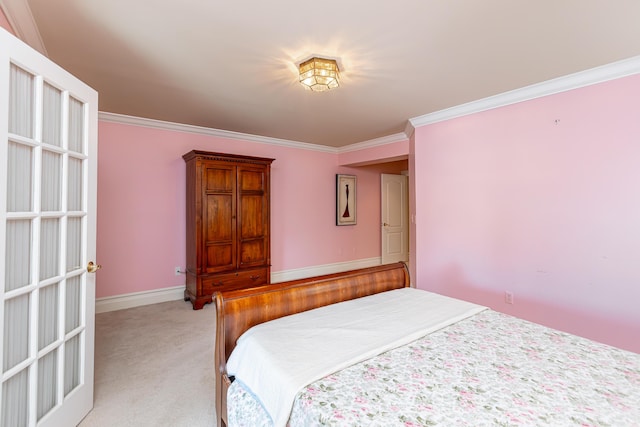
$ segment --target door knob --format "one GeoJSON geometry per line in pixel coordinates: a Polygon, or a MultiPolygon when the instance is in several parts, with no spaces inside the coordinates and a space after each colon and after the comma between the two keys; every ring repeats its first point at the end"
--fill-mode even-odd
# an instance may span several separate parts
{"type": "Polygon", "coordinates": [[[389,226],[389,224],[385,222],[384,221],[383,226],[387,227],[385,226],[389,226]]]}
{"type": "Polygon", "coordinates": [[[90,261],[87,265],[87,272],[92,273],[94,273],[101,269],[101,265],[97,264],[96,264],[92,261],[90,261]]]}

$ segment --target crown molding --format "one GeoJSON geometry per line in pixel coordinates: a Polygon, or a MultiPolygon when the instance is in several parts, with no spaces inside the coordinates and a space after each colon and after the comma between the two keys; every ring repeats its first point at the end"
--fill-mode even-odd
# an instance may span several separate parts
{"type": "Polygon", "coordinates": [[[0,6],[10,24],[18,37],[30,46],[42,54],[48,57],[48,55],[27,0],[0,0],[0,6]]]}
{"type": "Polygon", "coordinates": [[[392,135],[391,135],[357,143],[351,144],[337,149],[338,153],[343,153],[361,150],[375,147],[399,142],[407,141],[409,139],[405,133],[397,133],[392,135]]]}
{"type": "Polygon", "coordinates": [[[337,153],[337,148],[314,144],[287,140],[242,133],[198,126],[170,122],[106,112],[99,112],[98,117],[101,121],[145,127],[171,131],[191,133],[209,136],[267,144],[314,151],[319,151],[333,153],[337,153]]]}
{"type": "Polygon", "coordinates": [[[261,136],[236,132],[137,117],[105,112],[99,112],[99,119],[106,122],[126,124],[172,131],[194,133],[204,135],[287,147],[293,148],[337,154],[361,150],[408,140],[416,128],[422,126],[538,98],[640,73],[640,55],[631,58],[525,87],[475,101],[409,119],[405,131],[387,136],[357,143],[338,148],[308,143],[261,136]]]}
{"type": "Polygon", "coordinates": [[[484,111],[534,99],[567,91],[640,73],[640,56],[630,58],[572,74],[525,87],[453,107],[409,119],[405,134],[410,135],[418,127],[484,111]]]}
{"type": "MultiPolygon", "coordinates": [[[[314,144],[202,127],[104,112],[99,112],[99,119],[103,121],[141,126],[174,131],[194,133],[225,138],[282,146],[292,148],[334,153],[345,153],[403,141],[409,139],[415,128],[426,125],[542,97],[567,91],[640,73],[640,56],[630,58],[536,84],[409,119],[404,132],[353,144],[337,148],[314,144]]],[[[46,56],[48,55],[27,0],[0,0],[0,7],[18,37],[32,47],[46,56]]]]}
{"type": "Polygon", "coordinates": [[[404,141],[408,139],[407,135],[403,133],[399,133],[383,137],[357,143],[338,148],[302,142],[274,138],[217,129],[198,126],[138,117],[107,112],[99,112],[98,118],[102,121],[107,122],[139,126],[171,131],[192,133],[209,136],[267,144],[314,151],[318,151],[336,154],[360,150],[393,143],[404,141]]]}

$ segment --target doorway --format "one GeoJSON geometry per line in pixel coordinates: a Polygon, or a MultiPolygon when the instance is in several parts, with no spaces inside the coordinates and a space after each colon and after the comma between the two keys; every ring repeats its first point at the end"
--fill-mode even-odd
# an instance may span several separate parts
{"type": "Polygon", "coordinates": [[[382,173],[381,178],[381,263],[384,264],[402,261],[409,262],[409,222],[408,179],[408,175],[389,174],[382,173]]]}

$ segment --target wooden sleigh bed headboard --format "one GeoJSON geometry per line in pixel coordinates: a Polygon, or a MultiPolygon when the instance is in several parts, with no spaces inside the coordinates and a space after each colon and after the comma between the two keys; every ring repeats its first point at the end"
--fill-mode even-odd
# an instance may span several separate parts
{"type": "Polygon", "coordinates": [[[226,362],[241,334],[253,326],[274,319],[327,305],[391,290],[410,286],[409,271],[405,263],[396,263],[338,273],[267,285],[258,287],[215,294],[213,298],[216,306],[215,390],[217,426],[226,425],[227,418],[226,403],[227,390],[231,382],[226,373],[226,362]]]}

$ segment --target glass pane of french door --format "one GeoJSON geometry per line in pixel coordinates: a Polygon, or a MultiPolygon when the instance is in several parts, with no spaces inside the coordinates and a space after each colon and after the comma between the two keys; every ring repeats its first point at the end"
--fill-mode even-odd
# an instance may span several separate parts
{"type": "Polygon", "coordinates": [[[0,94],[0,235],[0,287],[1,351],[0,426],[76,425],[91,407],[93,396],[93,351],[95,280],[84,267],[95,255],[95,190],[95,160],[97,113],[97,93],[18,41],[13,40],[0,29],[0,42],[10,48],[17,46],[18,58],[0,55],[0,83],[7,83],[8,93],[0,94]]]}

